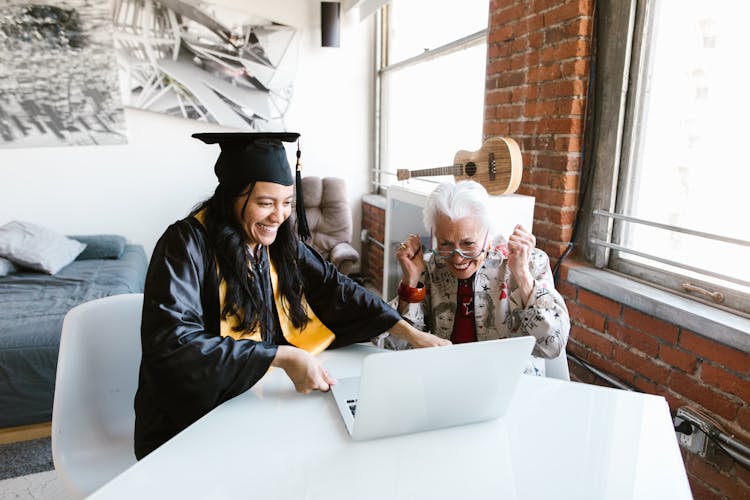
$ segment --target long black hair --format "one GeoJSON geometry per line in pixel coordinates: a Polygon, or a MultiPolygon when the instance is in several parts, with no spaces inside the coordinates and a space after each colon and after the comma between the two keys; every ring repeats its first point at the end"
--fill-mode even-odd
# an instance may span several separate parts
{"type": "MultiPolygon", "coordinates": [[[[220,183],[212,196],[194,208],[190,215],[194,216],[202,211],[208,242],[214,252],[218,266],[219,278],[224,280],[226,284],[225,300],[221,312],[222,320],[232,315],[239,319],[239,323],[234,329],[238,331],[253,331],[259,326],[262,331],[269,331],[273,326],[264,324],[264,315],[258,313],[269,304],[265,304],[259,288],[252,283],[253,275],[249,273],[248,266],[250,257],[241,224],[234,212],[234,203],[238,196],[220,183]]],[[[269,247],[270,256],[277,271],[279,289],[287,313],[296,328],[304,328],[309,320],[301,301],[303,290],[302,276],[297,264],[297,253],[300,242],[294,230],[294,219],[290,217],[279,226],[275,241],[269,247]]],[[[249,199],[255,186],[253,182],[240,192],[249,199]]]]}

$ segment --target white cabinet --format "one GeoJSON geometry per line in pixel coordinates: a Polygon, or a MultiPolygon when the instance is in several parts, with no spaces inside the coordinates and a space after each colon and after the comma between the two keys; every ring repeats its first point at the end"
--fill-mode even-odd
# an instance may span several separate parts
{"type": "MultiPolygon", "coordinates": [[[[395,255],[399,243],[411,234],[420,234],[424,246],[430,248],[429,232],[425,230],[422,217],[422,210],[426,203],[428,195],[408,190],[398,186],[388,186],[385,216],[384,261],[382,297],[386,300],[394,299],[401,276],[401,270],[395,255]]],[[[514,194],[491,196],[491,223],[496,232],[508,237],[517,223],[529,230],[533,230],[534,197],[514,194]]]]}

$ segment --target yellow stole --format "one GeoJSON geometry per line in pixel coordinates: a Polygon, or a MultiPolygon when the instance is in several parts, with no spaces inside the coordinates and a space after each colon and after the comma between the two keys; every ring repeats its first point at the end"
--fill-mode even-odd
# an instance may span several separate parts
{"type": "MultiPolygon", "coordinates": [[[[311,354],[316,355],[326,349],[335,339],[335,334],[323,324],[311,308],[303,295],[301,299],[302,306],[309,319],[307,326],[301,329],[295,327],[288,315],[284,297],[280,294],[278,286],[278,275],[269,254],[270,270],[270,277],[276,309],[283,336],[292,345],[305,350],[311,354]]],[[[262,339],[259,325],[252,331],[238,331],[233,328],[240,323],[237,316],[232,315],[220,320],[220,336],[225,337],[231,337],[237,340],[246,339],[260,342],[262,339]]],[[[226,282],[222,279],[219,285],[219,294],[220,312],[224,308],[226,293],[226,282]]],[[[198,213],[196,218],[205,226],[202,213],[198,213]]]]}

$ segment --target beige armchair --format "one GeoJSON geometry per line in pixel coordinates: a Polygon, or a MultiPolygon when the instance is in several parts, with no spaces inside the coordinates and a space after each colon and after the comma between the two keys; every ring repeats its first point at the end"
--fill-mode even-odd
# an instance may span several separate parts
{"type": "Polygon", "coordinates": [[[330,177],[323,178],[312,176],[302,178],[302,183],[305,209],[308,225],[312,236],[309,242],[323,257],[332,262],[341,273],[348,274],[354,264],[359,261],[359,253],[351,246],[352,230],[352,215],[346,195],[346,185],[344,180],[340,178],[330,177]]]}

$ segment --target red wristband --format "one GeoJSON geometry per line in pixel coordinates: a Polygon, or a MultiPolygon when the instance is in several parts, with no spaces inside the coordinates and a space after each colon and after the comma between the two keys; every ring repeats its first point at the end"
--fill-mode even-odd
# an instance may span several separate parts
{"type": "Polygon", "coordinates": [[[400,282],[397,293],[399,298],[404,301],[410,303],[418,303],[424,300],[426,293],[426,289],[423,283],[421,282],[418,283],[417,287],[411,287],[406,285],[402,282],[400,282]]]}

